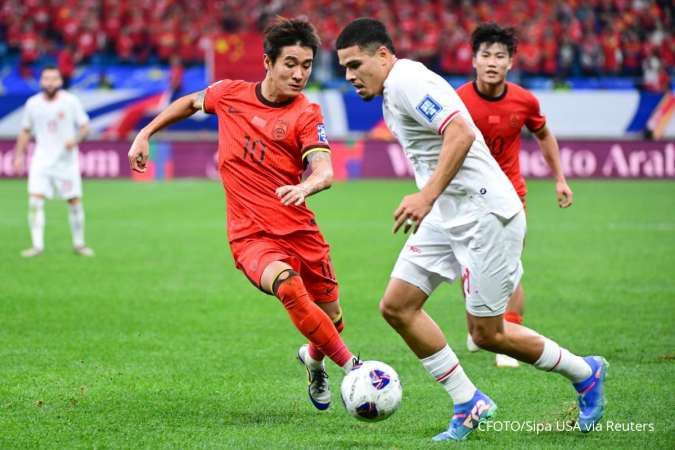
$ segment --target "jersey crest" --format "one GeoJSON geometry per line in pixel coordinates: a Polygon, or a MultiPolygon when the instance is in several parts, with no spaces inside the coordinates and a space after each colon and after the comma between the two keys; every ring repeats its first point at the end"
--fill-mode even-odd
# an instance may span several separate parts
{"type": "Polygon", "coordinates": [[[285,138],[287,134],[288,130],[288,123],[287,121],[283,119],[279,119],[275,124],[273,131],[273,139],[277,140],[281,140],[285,138]]]}

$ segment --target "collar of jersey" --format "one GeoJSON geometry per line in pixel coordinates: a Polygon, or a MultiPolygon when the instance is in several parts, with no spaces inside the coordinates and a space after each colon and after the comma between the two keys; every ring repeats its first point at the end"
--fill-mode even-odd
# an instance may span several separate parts
{"type": "Polygon", "coordinates": [[[255,91],[257,99],[262,103],[267,106],[278,108],[279,107],[284,107],[288,105],[294,101],[298,97],[293,97],[288,99],[281,102],[273,102],[267,99],[262,95],[261,82],[260,82],[255,85],[255,91]]]}
{"type": "Polygon", "coordinates": [[[474,80],[472,83],[473,88],[477,95],[486,101],[495,102],[502,100],[507,94],[508,90],[508,83],[505,83],[504,90],[499,96],[493,97],[492,97],[485,95],[479,91],[477,84],[478,83],[474,80]]]}

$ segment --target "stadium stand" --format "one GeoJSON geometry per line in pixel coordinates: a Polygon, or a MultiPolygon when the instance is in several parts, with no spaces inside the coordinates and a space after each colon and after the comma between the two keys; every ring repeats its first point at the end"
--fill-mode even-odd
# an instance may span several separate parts
{"type": "Polygon", "coordinates": [[[221,32],[261,31],[270,18],[277,15],[294,16],[301,10],[318,28],[326,50],[332,49],[340,25],[356,17],[367,16],[378,18],[395,30],[395,43],[399,55],[419,60],[447,75],[465,75],[471,73],[471,51],[467,38],[477,23],[490,20],[518,26],[520,38],[517,66],[524,76],[566,77],[616,75],[640,77],[646,89],[662,91],[668,83],[668,68],[675,68],[675,40],[673,36],[673,3],[667,0],[516,1],[350,0],[336,2],[329,0],[276,0],[271,2],[256,0],[163,0],[159,1],[97,0],[5,0],[0,10],[0,55],[7,65],[17,65],[21,76],[31,77],[34,64],[46,60],[56,61],[67,76],[79,65],[91,63],[107,65],[126,64],[169,63],[172,56],[187,65],[203,63],[207,38],[221,32]]]}

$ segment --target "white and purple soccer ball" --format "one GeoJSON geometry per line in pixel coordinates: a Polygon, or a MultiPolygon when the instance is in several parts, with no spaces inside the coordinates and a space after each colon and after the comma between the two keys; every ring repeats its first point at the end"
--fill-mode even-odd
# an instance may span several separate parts
{"type": "Polygon", "coordinates": [[[402,388],[398,374],[393,368],[383,362],[375,361],[365,361],[348,373],[343,380],[341,386],[341,397],[346,409],[351,415],[360,420],[372,422],[380,421],[389,417],[399,408],[402,397],[402,388]]]}

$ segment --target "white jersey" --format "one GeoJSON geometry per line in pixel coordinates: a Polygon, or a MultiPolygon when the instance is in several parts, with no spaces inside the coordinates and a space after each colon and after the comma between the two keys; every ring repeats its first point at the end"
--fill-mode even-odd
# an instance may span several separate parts
{"type": "Polygon", "coordinates": [[[522,209],[522,205],[512,185],[491,155],[482,135],[474,123],[467,109],[452,87],[441,77],[428,69],[421,63],[405,59],[396,61],[384,83],[383,115],[388,128],[398,140],[412,163],[418,188],[423,189],[437,165],[442,147],[442,133],[453,118],[459,115],[470,125],[476,137],[461,167],[444,192],[435,203],[430,220],[440,219],[446,226],[462,225],[475,220],[488,211],[506,219],[511,218],[522,209]]]}
{"type": "Polygon", "coordinates": [[[77,137],[79,127],[89,122],[89,118],[79,100],[72,94],[61,89],[53,100],[48,100],[42,92],[30,97],[26,103],[22,120],[22,128],[29,130],[36,140],[35,150],[32,159],[30,171],[36,170],[54,172],[74,171],[79,172],[78,155],[77,147],[70,150],[65,148],[65,143],[77,137]]]}

